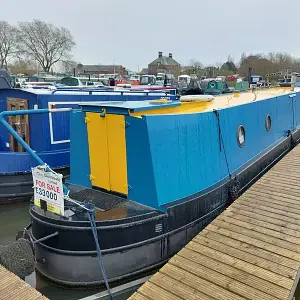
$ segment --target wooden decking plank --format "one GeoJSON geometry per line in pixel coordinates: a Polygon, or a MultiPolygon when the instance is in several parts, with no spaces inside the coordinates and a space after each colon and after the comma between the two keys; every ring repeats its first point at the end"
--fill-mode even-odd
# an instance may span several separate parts
{"type": "MultiPolygon", "coordinates": [[[[202,265],[198,266],[195,262],[177,255],[171,259],[169,263],[180,268],[184,267],[184,270],[198,277],[200,277],[213,283],[217,285],[222,288],[226,289],[240,296],[245,297],[252,300],[261,299],[270,300],[274,300],[274,296],[261,291],[261,290],[254,288],[250,285],[245,284],[230,277],[224,275],[211,269],[206,268],[202,265]]],[[[288,289],[281,289],[276,289],[278,293],[276,299],[278,296],[285,297],[289,296],[288,289]]],[[[252,285],[256,282],[250,280],[252,285]]]]}
{"type": "Polygon", "coordinates": [[[197,299],[206,300],[212,300],[213,298],[205,294],[178,281],[169,276],[164,273],[159,272],[150,278],[150,282],[155,282],[155,284],[166,290],[172,291],[174,293],[183,299],[192,300],[199,300],[197,299]]]}
{"type": "Polygon", "coordinates": [[[276,245],[272,244],[250,237],[246,235],[225,229],[221,228],[220,227],[213,224],[211,224],[206,227],[206,230],[209,230],[234,239],[257,246],[258,247],[266,250],[283,256],[298,261],[300,261],[300,253],[299,253],[285,249],[276,245]]]}
{"type": "Polygon", "coordinates": [[[292,173],[291,173],[287,170],[288,171],[276,170],[272,170],[272,174],[273,173],[272,175],[276,175],[279,177],[283,177],[288,178],[295,179],[299,180],[300,178],[300,173],[299,175],[295,175],[292,173]]]}
{"type": "Polygon", "coordinates": [[[18,299],[27,300],[48,299],[40,294],[38,291],[33,288],[27,283],[14,274],[5,269],[4,267],[0,265],[0,299],[7,300],[16,300],[18,299]]]}
{"type": "Polygon", "coordinates": [[[276,167],[276,171],[280,171],[281,173],[281,171],[285,173],[292,172],[295,176],[300,175],[299,166],[299,165],[292,164],[288,161],[285,161],[285,162],[277,166],[276,167]]]}
{"type": "Polygon", "coordinates": [[[278,274],[291,279],[295,278],[297,270],[294,266],[295,266],[296,261],[288,259],[274,253],[261,249],[249,244],[243,243],[239,241],[231,239],[213,232],[205,231],[203,236],[199,237],[199,235],[192,240],[199,243],[223,253],[246,262],[259,266],[267,270],[278,274]],[[293,266],[294,270],[290,267],[285,266],[288,265],[293,266]]]}
{"type": "Polygon", "coordinates": [[[274,214],[268,214],[268,213],[264,215],[241,209],[233,208],[234,207],[229,207],[226,211],[226,213],[232,213],[236,215],[243,216],[259,221],[263,221],[271,225],[273,224],[288,229],[292,230],[298,233],[300,237],[300,225],[293,224],[289,222],[289,217],[285,220],[281,218],[278,218],[278,214],[276,219],[273,215],[274,214]]]}
{"type": "Polygon", "coordinates": [[[250,210],[251,208],[258,209],[266,211],[287,217],[291,218],[292,219],[291,222],[295,222],[296,220],[296,224],[300,223],[300,215],[291,212],[283,211],[279,208],[270,207],[269,205],[265,205],[265,203],[261,202],[262,203],[251,201],[245,201],[245,198],[241,199],[238,203],[233,206],[235,207],[239,205],[244,205],[245,207],[245,209],[249,209],[250,210]]]}
{"type": "Polygon", "coordinates": [[[223,300],[227,299],[236,300],[246,299],[245,298],[232,292],[226,288],[223,288],[219,286],[193,274],[189,272],[170,263],[167,263],[161,270],[161,272],[192,288],[197,290],[207,295],[209,295],[214,299],[223,300]]]}
{"type": "Polygon", "coordinates": [[[223,216],[229,217],[234,219],[237,220],[249,223],[259,227],[268,229],[273,230],[282,234],[285,234],[291,237],[295,237],[300,239],[300,231],[290,229],[286,227],[287,223],[278,221],[279,224],[273,224],[277,222],[274,219],[270,218],[266,221],[266,219],[258,218],[255,216],[252,217],[246,216],[240,213],[240,210],[237,214],[232,211],[228,210],[223,213],[223,216]],[[270,221],[271,219],[272,223],[270,221]]]}
{"type": "Polygon", "coordinates": [[[142,285],[139,289],[139,293],[142,294],[142,295],[154,300],[162,300],[169,299],[180,300],[185,299],[180,297],[179,297],[174,294],[170,292],[165,290],[166,289],[161,288],[157,285],[149,281],[148,281],[142,285]]]}
{"type": "Polygon", "coordinates": [[[279,169],[275,169],[270,172],[266,173],[263,177],[269,179],[271,179],[275,177],[280,178],[284,178],[286,180],[295,181],[299,179],[297,175],[290,174],[292,173],[288,171],[283,171],[279,169]]]}
{"type": "MultiPolygon", "coordinates": [[[[259,241],[266,242],[270,244],[276,245],[284,249],[289,250],[294,252],[295,249],[297,249],[297,244],[287,241],[283,234],[281,238],[279,238],[263,233],[258,232],[260,231],[256,231],[252,230],[256,227],[254,227],[251,229],[245,227],[234,225],[235,224],[225,222],[220,219],[216,219],[213,224],[216,226],[222,227],[224,229],[245,235],[256,239],[259,241]]],[[[297,252],[294,253],[298,254],[297,252]]]]}
{"type": "Polygon", "coordinates": [[[232,225],[242,227],[242,228],[251,230],[252,232],[256,232],[267,236],[272,237],[291,243],[291,248],[287,248],[290,249],[295,249],[295,247],[300,246],[300,238],[295,237],[275,230],[260,226],[257,224],[253,224],[256,222],[251,222],[251,223],[244,220],[239,220],[238,218],[230,217],[227,216],[223,214],[218,219],[218,221],[222,221],[232,225]]]}
{"type": "MultiPolygon", "coordinates": [[[[284,203],[284,201],[285,201],[292,204],[298,201],[298,204],[300,200],[299,193],[294,193],[289,191],[285,191],[281,188],[272,187],[268,188],[264,185],[260,190],[254,187],[253,189],[249,190],[249,193],[243,197],[249,197],[249,195],[257,196],[262,198],[278,200],[281,199],[280,203],[284,203]]],[[[299,211],[299,208],[295,208],[295,210],[299,211]]]]}
{"type": "Polygon", "coordinates": [[[146,297],[141,294],[137,291],[137,292],[132,295],[129,299],[134,300],[151,300],[151,298],[146,297]]]}
{"type": "Polygon", "coordinates": [[[176,290],[175,294],[181,297],[188,295],[186,299],[203,299],[196,293],[201,293],[207,298],[230,300],[235,299],[291,299],[300,276],[300,144],[284,157],[238,199],[199,234],[183,249],[169,261],[151,281],[167,290],[176,290]]]}
{"type": "MultiPolygon", "coordinates": [[[[186,248],[184,248],[172,259],[171,263],[177,262],[178,265],[181,264],[185,266],[185,261],[186,259],[191,261],[191,263],[194,263],[196,267],[204,273],[204,278],[209,280],[209,276],[219,277],[221,281],[221,285],[226,284],[227,280],[233,279],[239,282],[243,285],[247,285],[254,289],[258,290],[271,296],[281,299],[281,297],[287,298],[289,294],[289,289],[283,288],[266,280],[229,265],[204,255],[202,253],[196,252],[186,248]],[[223,275],[219,275],[219,273],[223,275]],[[184,258],[185,260],[181,259],[184,258]]],[[[249,292],[252,293],[254,290],[251,289],[249,292]]],[[[219,285],[217,281],[213,282],[219,285]]]]}
{"type": "MultiPolygon", "coordinates": [[[[272,176],[264,177],[264,176],[258,180],[259,184],[260,182],[274,184],[272,185],[288,186],[297,190],[300,190],[299,183],[299,181],[298,180],[294,180],[276,176],[272,176]]],[[[255,187],[255,185],[254,184],[251,188],[255,187]]]]}
{"type": "Polygon", "coordinates": [[[292,288],[293,280],[280,275],[270,271],[242,260],[236,258],[209,247],[206,246],[200,238],[197,242],[193,241],[188,244],[187,247],[189,249],[207,256],[231,266],[232,266],[248,273],[269,281],[278,285],[284,288],[288,289],[292,288]]]}
{"type": "Polygon", "coordinates": [[[284,198],[280,196],[271,193],[267,193],[263,195],[256,190],[254,189],[247,194],[240,200],[249,199],[260,200],[261,203],[261,201],[273,203],[279,205],[285,205],[285,206],[288,210],[289,211],[299,211],[299,202],[289,198],[284,198]]]}
{"type": "MultiPolygon", "coordinates": [[[[293,203],[297,203],[297,201],[299,205],[299,200],[296,200],[286,196],[299,196],[300,188],[298,189],[292,186],[286,186],[286,184],[281,184],[279,183],[275,185],[270,183],[267,183],[262,181],[251,187],[249,191],[250,194],[254,192],[255,191],[260,193],[263,191],[267,191],[268,196],[269,195],[273,195],[278,196],[277,192],[285,194],[285,197],[283,197],[289,199],[291,204],[293,203]],[[295,200],[294,201],[294,202],[291,201],[295,200]]],[[[281,194],[279,197],[282,196],[281,194]]]]}
{"type": "Polygon", "coordinates": [[[296,226],[300,226],[300,220],[294,219],[289,216],[287,216],[279,211],[273,210],[275,209],[271,210],[268,208],[266,209],[255,206],[251,206],[247,205],[247,202],[239,201],[241,202],[235,203],[228,208],[228,210],[231,209],[236,209],[242,211],[251,213],[263,216],[267,216],[280,220],[287,221],[296,226]]]}

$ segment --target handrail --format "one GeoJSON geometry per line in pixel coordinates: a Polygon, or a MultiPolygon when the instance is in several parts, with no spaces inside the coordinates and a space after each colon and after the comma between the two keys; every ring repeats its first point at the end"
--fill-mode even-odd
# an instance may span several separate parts
{"type": "MultiPolygon", "coordinates": [[[[73,109],[71,108],[60,108],[58,109],[34,109],[24,110],[8,111],[4,111],[0,113],[0,121],[8,131],[21,145],[37,162],[40,165],[46,165],[46,164],[36,153],[18,134],[10,125],[5,119],[5,117],[21,115],[39,114],[48,113],[65,112],[70,111],[73,109]]],[[[67,186],[63,185],[64,194],[67,196],[68,192],[67,186]]],[[[52,171],[47,165],[47,171],[52,172],[52,171]]]]}

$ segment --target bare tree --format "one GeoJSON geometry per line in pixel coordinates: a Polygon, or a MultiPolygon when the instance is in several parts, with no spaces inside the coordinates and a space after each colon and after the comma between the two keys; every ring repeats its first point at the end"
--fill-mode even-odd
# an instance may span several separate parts
{"type": "Polygon", "coordinates": [[[19,23],[20,33],[21,31],[20,39],[24,52],[30,57],[34,59],[38,62],[45,72],[49,72],[52,66],[58,62],[65,58],[67,59],[70,53],[75,45],[75,42],[73,37],[69,30],[63,27],[55,27],[54,25],[44,22],[40,20],[34,20],[31,22],[23,22],[19,23]]]}
{"type": "Polygon", "coordinates": [[[69,59],[71,60],[61,60],[61,68],[62,72],[69,74],[73,74],[74,72],[74,68],[75,70],[78,64],[76,61],[69,59]]]}
{"type": "Polygon", "coordinates": [[[194,74],[198,74],[201,70],[203,67],[203,65],[198,61],[194,59],[191,59],[189,64],[190,68],[190,69],[194,74]]]}
{"type": "Polygon", "coordinates": [[[34,75],[36,72],[36,66],[34,62],[33,61],[29,61],[25,58],[17,57],[19,58],[12,61],[8,64],[8,67],[11,73],[14,74],[24,74],[30,76],[34,75]]]}
{"type": "Polygon", "coordinates": [[[7,22],[5,21],[0,21],[0,67],[7,67],[8,61],[12,58],[16,56],[18,52],[18,29],[7,22]]]}

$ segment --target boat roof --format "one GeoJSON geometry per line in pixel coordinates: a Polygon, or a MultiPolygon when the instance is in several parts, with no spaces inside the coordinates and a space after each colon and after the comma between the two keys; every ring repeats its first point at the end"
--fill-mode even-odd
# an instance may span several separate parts
{"type": "Polygon", "coordinates": [[[167,90],[151,91],[138,90],[134,91],[127,90],[123,89],[117,90],[112,90],[97,88],[90,88],[92,89],[86,88],[80,89],[72,88],[68,88],[56,89],[52,90],[47,88],[41,89],[29,88],[21,89],[16,89],[6,88],[0,90],[5,93],[7,90],[11,93],[17,92],[20,93],[26,93],[38,95],[77,95],[75,96],[84,95],[107,95],[112,96],[116,95],[133,96],[141,96],[145,95],[152,96],[162,96],[170,95],[167,90]]]}
{"type": "Polygon", "coordinates": [[[175,101],[155,100],[151,100],[149,101],[122,101],[97,102],[91,101],[93,102],[85,102],[77,104],[82,108],[83,111],[87,111],[100,112],[104,109],[110,113],[116,113],[127,114],[130,112],[135,112],[167,107],[175,107],[181,105],[180,101],[175,101]]]}
{"type": "MultiPolygon", "coordinates": [[[[260,101],[282,96],[292,95],[296,95],[296,92],[300,92],[300,88],[296,86],[294,91],[291,91],[290,89],[282,87],[283,88],[277,88],[265,89],[257,90],[253,92],[243,92],[238,94],[238,96],[233,94],[224,94],[219,96],[215,96],[213,101],[210,102],[205,109],[201,109],[198,111],[193,111],[193,113],[209,111],[216,109],[225,109],[229,107],[246,104],[255,101],[260,101]]],[[[115,101],[101,102],[86,102],[78,104],[84,111],[102,112],[105,108],[107,113],[113,113],[128,114],[131,112],[135,112],[148,110],[166,107],[174,107],[182,105],[180,101],[170,101],[159,99],[161,100],[139,101],[133,101],[119,102],[115,101]]]]}

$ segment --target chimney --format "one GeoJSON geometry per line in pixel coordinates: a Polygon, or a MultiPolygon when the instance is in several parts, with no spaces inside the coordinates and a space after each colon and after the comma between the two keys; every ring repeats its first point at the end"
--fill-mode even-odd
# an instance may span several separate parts
{"type": "Polygon", "coordinates": [[[173,58],[172,53],[169,53],[169,58],[173,58]]]}
{"type": "Polygon", "coordinates": [[[158,57],[162,57],[163,52],[162,54],[162,52],[158,52],[158,57]]]}

